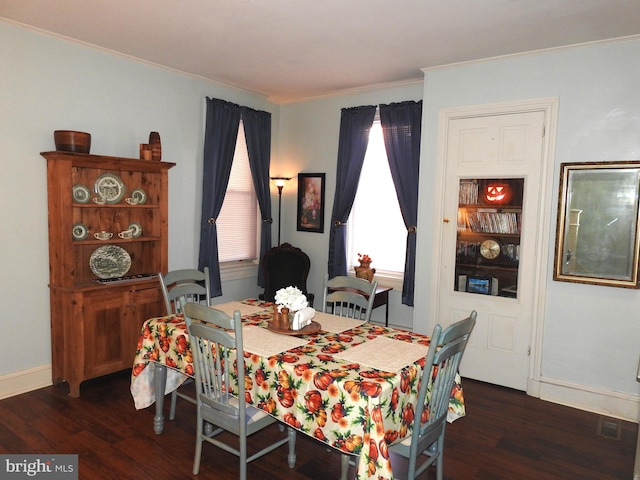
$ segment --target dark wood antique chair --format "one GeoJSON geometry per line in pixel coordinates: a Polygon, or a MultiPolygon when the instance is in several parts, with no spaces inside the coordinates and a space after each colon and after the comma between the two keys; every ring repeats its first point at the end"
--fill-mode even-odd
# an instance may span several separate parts
{"type": "Polygon", "coordinates": [[[259,296],[260,299],[273,302],[276,293],[279,289],[291,286],[298,287],[306,296],[310,306],[313,306],[314,294],[308,292],[306,284],[310,268],[310,260],[307,254],[299,248],[295,247],[288,243],[284,243],[279,246],[271,249],[264,255],[261,266],[265,275],[265,292],[259,296]]]}

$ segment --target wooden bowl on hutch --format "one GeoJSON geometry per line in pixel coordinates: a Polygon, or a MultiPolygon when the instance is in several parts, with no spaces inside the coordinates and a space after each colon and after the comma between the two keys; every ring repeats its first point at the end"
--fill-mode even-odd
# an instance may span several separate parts
{"type": "Polygon", "coordinates": [[[88,154],[90,150],[91,140],[91,136],[89,133],[65,130],[56,130],[54,133],[54,139],[57,152],[58,151],[72,152],[79,153],[88,154]]]}

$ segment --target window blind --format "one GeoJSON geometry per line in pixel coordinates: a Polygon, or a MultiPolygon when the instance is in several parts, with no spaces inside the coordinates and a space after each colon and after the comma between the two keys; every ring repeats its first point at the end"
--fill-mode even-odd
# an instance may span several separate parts
{"type": "Polygon", "coordinates": [[[256,196],[250,169],[243,124],[241,121],[240,123],[229,183],[217,224],[219,255],[219,262],[250,261],[257,259],[258,209],[256,196]]]}

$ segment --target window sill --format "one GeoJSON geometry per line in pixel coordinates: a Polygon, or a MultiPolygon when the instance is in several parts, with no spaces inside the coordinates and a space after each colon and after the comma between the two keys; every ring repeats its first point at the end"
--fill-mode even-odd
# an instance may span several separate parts
{"type": "Polygon", "coordinates": [[[246,278],[257,277],[258,273],[258,264],[254,261],[239,261],[237,262],[230,262],[221,264],[220,268],[221,282],[244,279],[246,278]]]}
{"type": "MultiPolygon", "coordinates": [[[[381,272],[374,274],[374,280],[378,281],[379,286],[391,287],[395,290],[398,290],[401,294],[403,285],[403,274],[399,273],[381,272]]],[[[349,276],[355,277],[355,273],[349,273],[349,276]]],[[[350,268],[353,269],[353,267],[350,268]]]]}

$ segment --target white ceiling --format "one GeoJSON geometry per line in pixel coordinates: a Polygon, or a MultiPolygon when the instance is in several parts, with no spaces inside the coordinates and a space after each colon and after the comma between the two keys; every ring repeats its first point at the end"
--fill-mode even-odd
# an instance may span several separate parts
{"type": "Polygon", "coordinates": [[[0,0],[0,18],[39,29],[159,65],[261,94],[276,103],[286,103],[365,88],[418,81],[424,77],[420,69],[529,51],[591,42],[640,34],[640,1],[634,0],[279,0],[0,0]]]}

